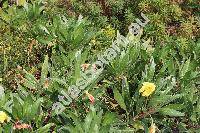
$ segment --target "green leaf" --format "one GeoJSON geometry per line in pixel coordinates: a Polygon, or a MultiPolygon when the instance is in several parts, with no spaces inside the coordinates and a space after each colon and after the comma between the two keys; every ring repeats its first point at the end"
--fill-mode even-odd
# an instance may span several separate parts
{"type": "Polygon", "coordinates": [[[25,79],[23,85],[28,88],[31,89],[36,89],[36,84],[32,83],[31,80],[29,80],[25,79]]]}
{"type": "Polygon", "coordinates": [[[11,16],[8,16],[10,15],[5,12],[0,8],[0,19],[1,19],[7,23],[9,23],[10,19],[11,21],[11,16]]]}
{"type": "Polygon", "coordinates": [[[170,104],[164,107],[167,108],[168,108],[176,110],[180,110],[184,108],[185,106],[182,104],[170,104]]]}
{"type": "Polygon", "coordinates": [[[154,96],[150,101],[148,105],[151,106],[155,107],[158,106],[163,106],[171,102],[184,96],[185,95],[180,94],[172,95],[162,95],[162,94],[159,96],[154,96]]]}
{"type": "Polygon", "coordinates": [[[117,89],[115,89],[113,90],[114,94],[114,97],[115,99],[118,103],[122,109],[126,110],[126,106],[124,102],[124,100],[122,96],[117,89]]]}
{"type": "Polygon", "coordinates": [[[107,112],[106,113],[104,116],[102,125],[104,126],[109,125],[110,125],[115,122],[117,117],[115,113],[107,112]]]}
{"type": "Polygon", "coordinates": [[[151,63],[151,65],[149,67],[148,74],[148,78],[152,79],[154,75],[155,71],[155,68],[156,64],[155,64],[153,56],[152,56],[150,61],[151,63]]]}
{"type": "MultiPolygon", "coordinates": [[[[127,98],[130,98],[129,87],[129,85],[126,77],[123,77],[122,82],[122,95],[124,99],[127,98]]],[[[125,99],[127,100],[129,99],[125,99]]]]}
{"type": "Polygon", "coordinates": [[[0,97],[1,99],[5,96],[4,89],[0,84],[0,97]]]}
{"type": "Polygon", "coordinates": [[[25,73],[25,77],[28,81],[33,83],[34,84],[38,83],[37,82],[37,79],[34,77],[35,76],[29,73],[25,70],[23,70],[25,73]]]}
{"type": "Polygon", "coordinates": [[[38,113],[39,115],[40,113],[41,104],[43,100],[43,98],[39,98],[38,100],[37,98],[37,102],[36,100],[32,105],[32,109],[31,107],[32,112],[28,112],[31,113],[32,115],[36,115],[33,117],[36,117],[38,113]]]}
{"type": "Polygon", "coordinates": [[[18,4],[16,5],[20,6],[24,6],[26,4],[26,0],[18,0],[18,4]]]}
{"type": "Polygon", "coordinates": [[[77,127],[73,128],[70,126],[66,127],[69,128],[71,130],[77,130],[81,133],[84,132],[82,126],[83,125],[78,116],[74,113],[70,111],[66,111],[68,112],[67,117],[73,119],[73,121],[76,126],[77,127]]]}
{"type": "Polygon", "coordinates": [[[95,133],[99,132],[99,128],[102,126],[100,125],[102,121],[103,110],[99,111],[98,112],[94,110],[93,112],[94,114],[93,115],[93,119],[90,127],[90,131],[95,132],[95,133]]]}
{"type": "Polygon", "coordinates": [[[88,113],[85,119],[84,128],[85,132],[89,132],[90,127],[92,122],[93,116],[92,111],[88,113]]]}
{"type": "Polygon", "coordinates": [[[48,34],[50,34],[46,27],[42,25],[39,25],[39,28],[43,31],[48,34]]]}
{"type": "Polygon", "coordinates": [[[45,38],[41,36],[39,36],[35,38],[38,40],[36,41],[40,41],[39,42],[47,45],[48,44],[53,40],[51,37],[45,38]]]}
{"type": "Polygon", "coordinates": [[[168,108],[162,108],[158,111],[162,114],[165,115],[173,116],[178,117],[186,115],[185,114],[176,110],[168,108]]]}
{"type": "Polygon", "coordinates": [[[65,80],[64,80],[57,78],[51,78],[52,83],[53,82],[56,82],[61,85],[66,86],[64,87],[68,88],[68,86],[65,80]]]}
{"type": "Polygon", "coordinates": [[[47,79],[48,69],[48,55],[46,55],[45,58],[44,62],[42,66],[41,77],[40,81],[41,85],[43,85],[45,81],[46,77],[47,79]]]}
{"type": "Polygon", "coordinates": [[[155,96],[150,100],[149,104],[150,106],[154,106],[154,107],[159,105],[165,102],[173,96],[169,95],[166,95],[164,96],[155,96]]]}
{"type": "Polygon", "coordinates": [[[34,132],[37,133],[48,133],[50,129],[54,124],[52,123],[50,123],[40,128],[36,131],[34,132]]]}
{"type": "Polygon", "coordinates": [[[18,97],[13,95],[13,103],[12,112],[14,113],[12,113],[15,118],[20,118],[21,120],[22,117],[23,109],[22,105],[19,101],[18,97]]]}
{"type": "Polygon", "coordinates": [[[127,105],[127,108],[131,107],[130,106],[131,99],[130,101],[131,98],[130,97],[129,84],[126,77],[123,77],[122,82],[122,95],[126,105],[127,105]]]}
{"type": "Polygon", "coordinates": [[[183,63],[182,69],[180,71],[180,77],[184,77],[184,76],[188,71],[190,63],[190,57],[185,63],[184,65],[183,63]]]}

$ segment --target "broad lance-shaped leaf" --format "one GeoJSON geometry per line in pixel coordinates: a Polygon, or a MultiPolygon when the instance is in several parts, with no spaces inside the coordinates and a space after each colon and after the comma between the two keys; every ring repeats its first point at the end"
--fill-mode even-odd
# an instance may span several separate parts
{"type": "Polygon", "coordinates": [[[50,34],[46,27],[42,25],[39,25],[40,29],[44,31],[45,33],[50,34]]]}
{"type": "Polygon", "coordinates": [[[163,106],[175,100],[184,96],[183,94],[177,94],[175,95],[168,95],[154,96],[150,101],[148,105],[151,106],[155,106],[153,107],[159,106],[163,106]]]}
{"type": "MultiPolygon", "coordinates": [[[[125,98],[123,99],[127,98],[130,98],[129,87],[129,85],[126,77],[123,77],[122,82],[122,96],[125,98]]],[[[125,99],[128,100],[130,99],[125,99]]]]}
{"type": "Polygon", "coordinates": [[[158,111],[162,114],[165,115],[173,116],[178,117],[186,115],[185,114],[176,110],[168,108],[162,108],[158,111]]]}
{"type": "Polygon", "coordinates": [[[0,8],[0,15],[1,21],[5,21],[5,22],[9,23],[10,19],[11,21],[11,16],[5,12],[4,13],[3,9],[0,8]]]}
{"type": "Polygon", "coordinates": [[[188,72],[190,63],[190,58],[182,65],[182,69],[180,71],[180,77],[184,77],[184,75],[188,72]]]}
{"type": "Polygon", "coordinates": [[[47,79],[48,69],[48,57],[46,54],[44,62],[42,66],[41,78],[40,82],[42,86],[43,85],[45,81],[46,77],[47,79]]]}
{"type": "MultiPolygon", "coordinates": [[[[82,124],[83,125],[78,116],[76,116],[78,115],[70,111],[67,111],[67,117],[64,112],[63,114],[64,116],[69,118],[73,119],[73,121],[76,126],[77,130],[81,131],[79,132],[83,132],[82,124]]],[[[64,128],[68,128],[72,130],[69,131],[74,130],[71,126],[67,126],[64,128]]]]}
{"type": "Polygon", "coordinates": [[[68,87],[68,86],[65,80],[63,79],[55,78],[51,78],[52,83],[53,82],[56,82],[61,85],[66,87],[67,89],[68,87]]]}
{"type": "Polygon", "coordinates": [[[4,89],[0,84],[0,98],[1,98],[5,95],[4,90],[4,89]]]}
{"type": "Polygon", "coordinates": [[[96,111],[94,107],[92,106],[90,106],[91,111],[87,114],[86,119],[85,117],[84,129],[86,133],[92,130],[89,129],[94,128],[93,122],[94,123],[96,124],[96,121],[93,121],[94,118],[96,114],[96,111]]]}
{"type": "Polygon", "coordinates": [[[31,89],[35,89],[36,88],[36,84],[32,83],[31,80],[29,80],[25,79],[23,85],[28,88],[31,89]]]}
{"type": "Polygon", "coordinates": [[[176,110],[181,110],[186,107],[182,104],[170,104],[164,107],[167,108],[168,108],[176,110]]]}
{"type": "Polygon", "coordinates": [[[91,110],[87,115],[85,119],[84,128],[85,132],[89,132],[92,121],[93,117],[93,112],[91,110]]]}
{"type": "Polygon", "coordinates": [[[111,112],[106,112],[105,116],[104,114],[102,125],[105,126],[113,124],[117,119],[117,115],[115,113],[111,112]]]}
{"type": "Polygon", "coordinates": [[[40,128],[36,131],[33,133],[48,133],[49,132],[51,127],[55,125],[52,123],[50,123],[40,128]]]}
{"type": "Polygon", "coordinates": [[[154,61],[154,58],[152,56],[150,61],[151,63],[151,65],[149,67],[148,74],[148,78],[152,79],[154,75],[155,71],[155,67],[156,65],[154,61]]]}
{"type": "Polygon", "coordinates": [[[123,77],[122,82],[122,95],[126,105],[128,106],[126,106],[128,110],[129,106],[130,108],[130,103],[131,99],[130,101],[131,97],[130,96],[129,85],[126,77],[123,77]]]}
{"type": "Polygon", "coordinates": [[[36,78],[34,77],[35,76],[29,73],[25,70],[23,70],[25,73],[25,77],[29,83],[33,84],[34,85],[38,82],[36,78]]]}
{"type": "Polygon", "coordinates": [[[103,110],[100,111],[96,112],[98,111],[93,111],[94,115],[93,113],[93,119],[90,127],[90,131],[93,132],[98,133],[101,126],[102,120],[103,110]]]}
{"type": "Polygon", "coordinates": [[[126,110],[126,106],[124,102],[124,100],[122,96],[117,89],[115,89],[113,90],[114,94],[114,97],[116,101],[117,101],[121,108],[124,108],[122,109],[126,110]]]}

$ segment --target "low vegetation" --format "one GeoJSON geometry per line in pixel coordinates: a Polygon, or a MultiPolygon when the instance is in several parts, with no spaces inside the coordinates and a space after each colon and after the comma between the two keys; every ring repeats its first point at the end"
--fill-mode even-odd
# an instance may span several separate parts
{"type": "Polygon", "coordinates": [[[200,38],[200,2],[195,0],[94,0],[10,0],[10,1],[2,0],[0,3],[0,99],[0,132],[28,132],[43,133],[52,132],[87,133],[92,132],[96,133],[117,132],[144,132],[148,133],[163,132],[183,132],[196,133],[200,132],[200,38]],[[136,23],[137,18],[143,20],[140,13],[144,13],[150,21],[135,35],[130,32],[129,27],[132,23],[136,23]],[[82,81],[81,85],[85,85],[78,93],[76,89],[70,91],[71,86],[76,85],[80,78],[84,78],[87,82],[87,86],[82,81]],[[104,68],[99,72],[100,66],[93,64],[101,58],[104,68]],[[64,93],[70,93],[77,96],[71,99],[71,103],[66,102],[70,99],[64,93]],[[109,54],[108,50],[114,50],[114,54],[109,54]],[[115,41],[118,47],[112,48],[115,41]],[[92,73],[86,74],[90,69],[92,73]],[[57,107],[55,103],[60,103],[57,107]]]}

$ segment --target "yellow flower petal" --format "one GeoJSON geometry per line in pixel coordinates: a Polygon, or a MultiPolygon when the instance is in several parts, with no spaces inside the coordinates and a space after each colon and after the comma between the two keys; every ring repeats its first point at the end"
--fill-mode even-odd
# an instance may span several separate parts
{"type": "Polygon", "coordinates": [[[1,111],[0,112],[0,123],[8,122],[10,119],[5,112],[1,111]]]}
{"type": "Polygon", "coordinates": [[[153,84],[155,83],[144,82],[142,88],[138,91],[143,94],[141,95],[147,97],[150,95],[155,91],[155,87],[157,87],[153,84]]]}
{"type": "Polygon", "coordinates": [[[145,87],[142,87],[139,91],[140,93],[145,91],[145,87]]]}
{"type": "Polygon", "coordinates": [[[153,123],[149,129],[149,133],[155,133],[156,131],[156,127],[154,123],[153,123]]]}

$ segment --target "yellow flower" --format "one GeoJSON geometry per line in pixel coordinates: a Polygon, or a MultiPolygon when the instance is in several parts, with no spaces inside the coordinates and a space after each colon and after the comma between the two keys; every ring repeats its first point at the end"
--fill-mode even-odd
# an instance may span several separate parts
{"type": "Polygon", "coordinates": [[[95,44],[97,42],[95,41],[97,40],[93,39],[92,38],[91,43],[95,44]]]}
{"type": "Polygon", "coordinates": [[[105,33],[105,35],[112,38],[115,37],[115,29],[113,28],[109,25],[109,27],[108,25],[105,29],[101,30],[105,33]]]}
{"type": "Polygon", "coordinates": [[[149,129],[149,133],[155,133],[156,131],[156,127],[154,123],[152,123],[150,128],[149,129]]]}
{"type": "Polygon", "coordinates": [[[144,82],[142,88],[138,91],[143,94],[141,95],[147,97],[150,95],[155,91],[155,87],[157,87],[153,84],[155,83],[144,82]]]}
{"type": "Polygon", "coordinates": [[[0,111],[0,123],[8,122],[10,120],[10,116],[9,118],[6,113],[2,111],[0,111]]]}

